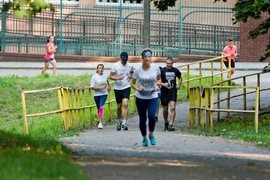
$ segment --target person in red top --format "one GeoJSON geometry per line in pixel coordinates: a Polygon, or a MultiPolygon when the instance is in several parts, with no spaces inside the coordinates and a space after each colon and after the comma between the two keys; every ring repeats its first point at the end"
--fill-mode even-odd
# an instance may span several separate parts
{"type": "Polygon", "coordinates": [[[54,38],[51,34],[51,37],[50,35],[47,41],[47,44],[46,49],[47,47],[47,52],[44,58],[45,66],[41,73],[41,74],[45,74],[43,73],[48,69],[49,65],[49,63],[51,63],[53,67],[53,73],[54,77],[56,74],[57,66],[56,61],[54,57],[54,53],[56,50],[57,46],[54,46],[53,40],[54,42],[54,38]]]}
{"type": "MultiPolygon", "coordinates": [[[[232,55],[231,56],[231,75],[233,75],[235,71],[235,58],[237,54],[237,48],[234,44],[234,43],[233,39],[229,39],[228,42],[228,44],[223,50],[224,53],[232,55]]],[[[226,67],[228,68],[229,65],[228,58],[224,58],[223,61],[226,67]]]]}

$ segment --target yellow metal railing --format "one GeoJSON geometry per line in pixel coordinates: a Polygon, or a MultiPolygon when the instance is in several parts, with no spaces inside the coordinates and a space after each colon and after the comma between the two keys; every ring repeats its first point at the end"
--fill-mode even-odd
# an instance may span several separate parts
{"type": "MultiPolygon", "coordinates": [[[[85,121],[85,109],[90,109],[89,113],[90,117],[90,127],[92,127],[93,119],[93,115],[92,108],[96,107],[96,105],[92,105],[92,98],[93,100],[92,92],[90,87],[82,88],[55,87],[55,88],[46,89],[29,91],[24,91],[21,93],[22,97],[22,101],[24,121],[25,133],[28,134],[27,118],[40,116],[58,113],[61,113],[61,116],[63,132],[67,132],[70,127],[79,127],[82,121],[83,128],[87,127],[86,126],[85,121]],[[25,94],[35,93],[48,91],[52,91],[57,90],[59,105],[60,109],[53,111],[34,114],[27,114],[26,107],[25,94]],[[89,101],[87,106],[86,104],[86,95],[87,91],[89,95],[89,101]],[[81,112],[82,114],[82,120],[81,117],[81,112]],[[81,101],[82,98],[82,103],[81,101]]],[[[108,95],[106,103],[104,103],[108,105],[108,117],[110,122],[111,116],[111,103],[115,102],[115,99],[111,100],[111,96],[112,90],[108,95]]],[[[133,103],[134,111],[136,107],[135,100],[135,93],[133,90],[130,96],[134,98],[133,103]]]]}
{"type": "Polygon", "coordinates": [[[212,84],[214,84],[214,78],[215,76],[219,76],[221,77],[221,81],[223,81],[223,74],[225,73],[229,74],[228,75],[229,80],[231,77],[231,62],[230,60],[231,58],[229,54],[221,53],[222,55],[218,57],[200,61],[198,61],[184,65],[178,66],[175,68],[180,69],[181,69],[186,67],[187,71],[187,80],[186,80],[181,83],[187,83],[187,95],[189,98],[189,92],[190,82],[197,80],[199,80],[199,85],[202,85],[202,79],[211,77],[212,81],[212,84]],[[197,78],[190,78],[190,72],[192,69],[192,67],[190,67],[194,65],[199,65],[199,77],[197,78]],[[211,64],[211,75],[203,75],[202,70],[203,69],[202,66],[203,63],[208,63],[210,62],[211,64]],[[220,64],[219,69],[220,72],[214,74],[214,64],[213,66],[214,61],[216,61],[219,60],[220,64]],[[228,57],[229,61],[228,68],[225,72],[223,69],[223,58],[225,58],[228,57]]]}
{"type": "Polygon", "coordinates": [[[189,124],[191,128],[197,125],[201,125],[204,130],[205,126],[208,131],[210,124],[210,130],[213,131],[213,112],[217,112],[217,119],[220,120],[220,112],[228,112],[228,116],[230,112],[254,113],[255,113],[255,132],[258,133],[258,115],[260,107],[260,92],[263,91],[270,90],[270,88],[260,89],[260,75],[265,73],[256,73],[238,77],[217,83],[203,88],[202,86],[194,86],[189,89],[190,93],[190,97],[189,102],[190,102],[189,115],[189,124]],[[240,96],[243,96],[243,108],[240,110],[230,110],[230,99],[240,96]],[[255,111],[247,110],[246,102],[246,95],[251,93],[255,93],[255,111]],[[250,76],[257,76],[257,87],[246,87],[246,78],[250,76]],[[243,86],[230,86],[230,81],[237,79],[243,79],[243,86]],[[239,88],[243,89],[243,93],[231,96],[230,93],[232,88],[239,88]],[[220,89],[222,88],[227,89],[227,97],[223,99],[220,99],[220,89]],[[227,100],[227,109],[220,109],[220,103],[227,100]],[[255,89],[252,91],[247,92],[246,89],[255,89]],[[217,108],[214,110],[214,104],[217,104],[217,108]],[[224,84],[229,84],[226,86],[220,86],[224,84]],[[214,100],[216,95],[216,102],[214,100]],[[205,119],[203,118],[205,114],[205,119]],[[196,122],[197,119],[197,124],[196,122]]]}

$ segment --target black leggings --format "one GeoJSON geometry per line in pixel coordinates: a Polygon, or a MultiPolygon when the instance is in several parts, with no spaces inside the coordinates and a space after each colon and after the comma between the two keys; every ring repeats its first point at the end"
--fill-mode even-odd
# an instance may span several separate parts
{"type": "Polygon", "coordinates": [[[158,104],[158,98],[150,99],[140,99],[136,97],[136,105],[138,110],[139,116],[140,121],[139,126],[142,136],[146,136],[147,132],[146,131],[146,126],[147,116],[146,118],[147,113],[146,113],[148,108],[149,129],[149,131],[153,132],[155,128],[155,122],[156,124],[155,115],[157,110],[158,104]]]}

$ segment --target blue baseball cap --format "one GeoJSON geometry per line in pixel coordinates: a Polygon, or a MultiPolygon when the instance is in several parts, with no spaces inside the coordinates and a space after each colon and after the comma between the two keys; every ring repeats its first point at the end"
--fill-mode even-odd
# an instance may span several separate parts
{"type": "Polygon", "coordinates": [[[123,52],[120,54],[121,60],[128,60],[128,56],[127,52],[123,52]]]}

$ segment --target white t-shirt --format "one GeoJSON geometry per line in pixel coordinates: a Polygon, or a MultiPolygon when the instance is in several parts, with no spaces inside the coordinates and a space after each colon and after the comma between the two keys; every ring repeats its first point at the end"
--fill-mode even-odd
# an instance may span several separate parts
{"type": "Polygon", "coordinates": [[[124,77],[124,79],[122,80],[115,80],[114,89],[118,90],[122,90],[127,88],[131,86],[130,83],[130,79],[128,77],[130,74],[130,72],[133,72],[133,65],[127,62],[124,66],[121,62],[118,62],[114,64],[111,70],[111,72],[115,73],[115,77],[120,77],[122,74],[124,77]]]}
{"type": "Polygon", "coordinates": [[[142,67],[142,65],[136,68],[134,73],[133,78],[138,80],[138,87],[144,87],[146,91],[142,92],[136,91],[135,95],[136,95],[137,98],[144,99],[150,99],[157,98],[158,96],[158,92],[154,91],[154,90],[156,83],[157,76],[160,74],[160,68],[153,64],[150,64],[150,70],[149,68],[146,72],[142,67]]]}
{"type": "Polygon", "coordinates": [[[108,75],[104,73],[101,75],[100,76],[97,72],[97,74],[93,75],[91,81],[91,88],[94,87],[100,87],[104,85],[106,85],[106,89],[104,89],[94,90],[94,96],[98,96],[107,95],[108,93],[107,88],[108,84],[107,83],[108,79],[108,75]]]}

